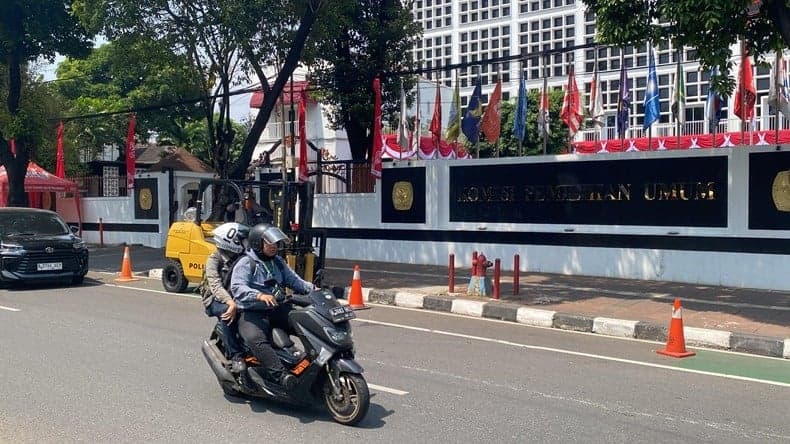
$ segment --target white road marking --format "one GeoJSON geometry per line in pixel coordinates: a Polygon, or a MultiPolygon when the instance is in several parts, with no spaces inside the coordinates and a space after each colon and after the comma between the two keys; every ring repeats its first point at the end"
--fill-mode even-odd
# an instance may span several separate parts
{"type": "Polygon", "coordinates": [[[628,364],[696,374],[719,377],[784,387],[790,387],[790,383],[771,381],[741,376],[690,369],[676,367],[609,356],[587,353],[555,348],[525,344],[509,341],[438,330],[415,327],[399,324],[363,319],[358,319],[355,321],[366,323],[410,330],[421,331],[434,334],[462,338],[533,350],[537,350],[569,355],[622,363],[628,364]]]}
{"type": "Polygon", "coordinates": [[[378,385],[368,383],[368,387],[371,389],[396,395],[403,396],[407,394],[409,392],[378,385]]]}
{"type": "Polygon", "coordinates": [[[18,312],[22,310],[10,307],[4,306],[0,306],[0,309],[9,311],[14,312],[18,312]]]}

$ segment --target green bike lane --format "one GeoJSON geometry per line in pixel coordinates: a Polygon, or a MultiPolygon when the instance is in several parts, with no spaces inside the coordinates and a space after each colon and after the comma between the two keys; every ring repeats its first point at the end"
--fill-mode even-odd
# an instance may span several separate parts
{"type": "Polygon", "coordinates": [[[777,358],[761,357],[730,352],[705,349],[693,349],[696,355],[684,358],[667,358],[662,360],[661,364],[668,366],[691,371],[730,376],[752,380],[773,382],[790,386],[790,360],[777,358]]]}

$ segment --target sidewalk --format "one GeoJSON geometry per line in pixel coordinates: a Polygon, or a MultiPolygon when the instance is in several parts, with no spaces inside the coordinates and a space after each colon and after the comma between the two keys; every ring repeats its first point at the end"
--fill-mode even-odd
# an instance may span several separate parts
{"type": "MultiPolygon", "coordinates": [[[[447,267],[407,264],[329,259],[326,264],[324,284],[337,288],[339,294],[349,290],[354,264],[360,265],[364,299],[371,302],[505,320],[532,325],[665,342],[674,298],[680,298],[683,305],[684,335],[688,346],[697,345],[775,357],[790,358],[790,292],[709,286],[671,282],[646,281],[539,273],[521,273],[518,294],[514,295],[512,272],[502,272],[499,300],[468,296],[466,292],[470,271],[456,266],[455,293],[448,292],[447,267]]],[[[163,249],[131,246],[132,269],[139,275],[161,276],[161,268],[165,262],[163,249]]],[[[123,247],[91,248],[91,270],[119,272],[123,253],[123,247]]]]}
{"type": "Polygon", "coordinates": [[[365,300],[372,302],[499,319],[532,325],[665,342],[674,299],[680,298],[683,305],[684,335],[688,346],[697,345],[775,357],[790,358],[790,293],[776,291],[707,286],[669,282],[645,281],[538,273],[521,273],[518,294],[514,295],[513,277],[511,272],[501,274],[500,300],[465,295],[470,272],[456,268],[455,293],[448,293],[447,267],[404,264],[335,260],[328,260],[325,283],[341,288],[347,293],[354,264],[360,265],[365,300]]]}

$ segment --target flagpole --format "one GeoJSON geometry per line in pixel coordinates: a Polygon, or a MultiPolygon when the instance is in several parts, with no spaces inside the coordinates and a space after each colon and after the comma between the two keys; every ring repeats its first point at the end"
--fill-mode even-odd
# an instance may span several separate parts
{"type": "Polygon", "coordinates": [[[739,80],[740,80],[739,84],[740,92],[739,90],[741,109],[740,107],[741,116],[739,116],[741,119],[741,145],[745,145],[744,141],[745,139],[745,87],[744,83],[745,79],[744,71],[745,47],[745,41],[741,39],[741,59],[739,80]]]}
{"type": "MultiPolygon", "coordinates": [[[[595,46],[594,67],[594,72],[595,74],[594,79],[595,85],[591,85],[591,92],[593,87],[595,87],[600,83],[598,76],[598,62],[599,64],[598,55],[598,46],[595,46]]],[[[596,116],[592,115],[594,132],[594,139],[596,150],[600,143],[600,128],[596,128],[597,125],[595,120],[596,116]]],[[[590,104],[590,109],[594,109],[595,106],[594,103],[597,98],[591,97],[590,104]]],[[[601,94],[596,87],[596,94],[601,94]]]]}
{"type": "MultiPolygon", "coordinates": [[[[523,59],[519,64],[519,90],[520,92],[522,81],[523,83],[524,72],[523,59]]],[[[517,142],[518,150],[518,156],[521,157],[522,155],[522,141],[520,135],[517,142]]],[[[518,101],[522,100],[520,97],[517,99],[518,101]]]]}
{"type": "MultiPolygon", "coordinates": [[[[619,135],[621,143],[620,149],[622,153],[624,148],[624,144],[625,132],[627,131],[627,127],[625,130],[618,130],[619,135]]],[[[620,48],[620,62],[621,70],[625,70],[624,63],[624,48],[620,48]]],[[[620,85],[620,90],[622,91],[624,87],[623,85],[620,85]]],[[[628,120],[630,121],[630,108],[629,111],[629,116],[628,120]]],[[[621,75],[621,80],[624,80],[622,76],[621,75]]],[[[627,80],[624,81],[627,83],[627,80]]],[[[629,123],[631,122],[626,122],[629,123]]]]}
{"type": "MultiPolygon", "coordinates": [[[[677,108],[676,123],[676,128],[677,146],[678,150],[680,147],[682,131],[681,127],[680,110],[680,98],[681,96],[678,90],[681,84],[680,79],[676,78],[675,81],[675,97],[674,97],[677,108]]],[[[677,54],[676,55],[677,62],[676,77],[680,75],[684,75],[684,73],[681,73],[681,58],[682,54],[680,49],[676,49],[677,54]]],[[[683,86],[685,86],[685,82],[682,82],[683,86]]],[[[682,95],[685,96],[685,90],[682,95]]]]}
{"type": "MultiPolygon", "coordinates": [[[[548,99],[547,83],[548,77],[548,54],[544,54],[543,61],[543,92],[546,96],[545,100],[547,103],[546,114],[550,113],[549,112],[549,108],[550,102],[548,99]]],[[[543,154],[546,155],[547,153],[547,145],[548,139],[547,135],[548,131],[548,121],[544,116],[543,123],[543,154]]],[[[544,100],[543,95],[541,95],[541,104],[544,100]]]]}

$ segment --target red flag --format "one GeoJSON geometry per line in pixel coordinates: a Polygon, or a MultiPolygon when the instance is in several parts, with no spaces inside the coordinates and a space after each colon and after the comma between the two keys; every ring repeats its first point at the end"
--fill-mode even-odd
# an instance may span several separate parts
{"type": "Polygon", "coordinates": [[[569,70],[568,84],[566,89],[560,116],[564,123],[568,126],[571,138],[575,135],[582,123],[584,118],[581,103],[580,94],[576,83],[573,65],[569,70]]]}
{"type": "Polygon", "coordinates": [[[56,157],[56,176],[60,178],[65,178],[65,163],[63,147],[63,138],[64,128],[63,123],[64,122],[60,121],[57,128],[57,140],[56,144],[57,148],[56,157]]]}
{"type": "Polygon", "coordinates": [[[306,106],[307,96],[304,89],[301,94],[301,98],[298,109],[298,127],[300,143],[299,156],[299,176],[298,178],[299,182],[304,182],[308,180],[307,149],[306,122],[306,106]]]}
{"type": "Polygon", "coordinates": [[[742,52],[742,60],[739,75],[739,84],[734,103],[734,113],[743,121],[749,120],[753,117],[756,98],[756,89],[754,83],[752,64],[747,52],[744,48],[742,52]]]}
{"type": "Polygon", "coordinates": [[[133,190],[134,186],[135,163],[136,159],[135,148],[135,142],[134,138],[136,123],[136,118],[135,114],[131,114],[130,120],[127,132],[125,155],[127,175],[127,190],[133,190]]]}
{"type": "Polygon", "coordinates": [[[437,80],[435,97],[434,110],[432,118],[429,129],[432,134],[433,145],[435,149],[439,148],[441,140],[441,122],[442,118],[441,103],[441,95],[440,86],[437,80]]]}
{"type": "Polygon", "coordinates": [[[480,124],[480,128],[484,134],[488,143],[496,143],[500,136],[501,126],[500,108],[501,96],[501,80],[498,80],[493,91],[480,124]]]}
{"type": "Polygon", "coordinates": [[[373,82],[374,100],[373,142],[372,153],[371,174],[379,179],[381,178],[383,149],[382,118],[382,107],[381,86],[379,77],[376,77],[373,82]]]}

